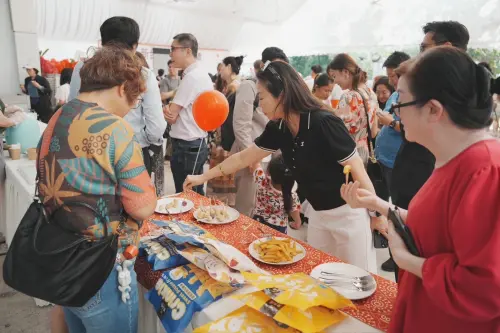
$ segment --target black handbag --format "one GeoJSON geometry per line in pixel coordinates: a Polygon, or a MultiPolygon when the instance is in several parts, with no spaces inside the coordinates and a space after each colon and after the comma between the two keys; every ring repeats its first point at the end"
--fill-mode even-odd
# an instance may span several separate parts
{"type": "MultiPolygon", "coordinates": [[[[106,222],[95,209],[86,203],[78,202],[65,202],[66,206],[79,206],[87,209],[103,224],[104,238],[94,240],[87,236],[69,231],[60,226],[54,215],[63,207],[60,206],[49,216],[35,193],[35,198],[20,222],[9,248],[3,266],[3,278],[7,285],[22,293],[57,305],[73,307],[80,307],[86,304],[89,299],[99,291],[114,268],[116,260],[118,245],[118,234],[109,235],[106,222]]],[[[123,219],[118,227],[118,233],[124,223],[123,219]]]]}

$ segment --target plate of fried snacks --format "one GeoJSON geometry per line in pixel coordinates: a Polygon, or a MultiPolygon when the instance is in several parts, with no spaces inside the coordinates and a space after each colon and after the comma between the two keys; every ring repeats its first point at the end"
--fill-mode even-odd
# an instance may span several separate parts
{"type": "Polygon", "coordinates": [[[179,214],[187,212],[194,208],[194,203],[190,200],[179,198],[162,198],[157,201],[157,205],[155,211],[156,213],[165,214],[179,214]]]}
{"type": "Polygon", "coordinates": [[[212,205],[208,206],[201,206],[194,211],[193,215],[197,221],[204,223],[211,224],[225,224],[233,222],[237,220],[240,215],[238,211],[230,207],[223,205],[212,205]]]}
{"type": "Polygon", "coordinates": [[[303,259],[306,255],[306,251],[304,247],[290,238],[280,237],[265,237],[256,240],[251,243],[249,247],[249,252],[252,257],[261,262],[273,265],[285,265],[295,263],[303,259]]]}

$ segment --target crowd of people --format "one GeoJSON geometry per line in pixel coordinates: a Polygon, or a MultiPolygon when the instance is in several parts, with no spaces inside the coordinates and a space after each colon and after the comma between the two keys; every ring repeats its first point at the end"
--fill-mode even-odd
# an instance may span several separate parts
{"type": "MultiPolygon", "coordinates": [[[[51,93],[46,80],[31,67],[23,89],[48,127],[42,137],[38,164],[40,196],[48,212],[75,201],[83,202],[104,215],[109,225],[101,225],[84,209],[61,210],[59,220],[69,229],[96,239],[103,236],[103,227],[115,233],[120,227],[120,249],[137,243],[140,223],[154,212],[157,196],[163,195],[163,155],[162,146],[165,136],[171,144],[170,164],[176,192],[191,189],[214,196],[264,224],[284,233],[308,220],[307,242],[312,246],[371,272],[377,272],[374,232],[387,238],[392,258],[382,268],[395,273],[400,286],[389,332],[497,332],[500,328],[500,218],[500,143],[487,132],[492,122],[493,95],[499,84],[484,67],[475,63],[466,53],[469,36],[466,26],[454,21],[432,22],[424,26],[420,55],[414,58],[400,51],[393,52],[383,63],[387,76],[377,77],[369,87],[367,73],[348,53],[337,54],[325,69],[313,65],[310,76],[304,79],[290,64],[286,53],[278,47],[268,47],[254,64],[255,78],[241,78],[242,57],[226,57],[218,67],[218,74],[212,78],[197,61],[198,42],[195,36],[184,32],[173,37],[167,76],[163,70],[155,74],[136,50],[140,36],[139,25],[129,17],[110,17],[100,27],[102,46],[93,57],[79,62],[72,73],[61,75],[61,86],[56,98],[59,109],[52,115],[43,111],[44,97],[51,93]],[[215,89],[223,93],[229,102],[229,116],[222,126],[211,134],[199,128],[191,110],[198,94],[215,89]],[[421,256],[412,255],[386,216],[396,207],[411,230],[421,256]],[[68,160],[77,158],[83,177],[72,176],[68,160]],[[351,166],[351,178],[346,183],[344,166],[351,166]],[[53,184],[63,174],[66,180],[53,184]]],[[[122,303],[115,269],[99,292],[80,308],[58,307],[53,311],[52,331],[78,333],[136,332],[138,316],[138,286],[132,269],[131,300],[122,303]]]]}

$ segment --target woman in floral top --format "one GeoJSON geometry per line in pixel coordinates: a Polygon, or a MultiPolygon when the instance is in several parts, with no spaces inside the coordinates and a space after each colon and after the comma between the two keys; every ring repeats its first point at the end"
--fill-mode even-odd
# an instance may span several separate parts
{"type": "Polygon", "coordinates": [[[300,210],[300,204],[297,194],[291,190],[295,184],[291,171],[285,166],[282,156],[271,159],[268,167],[267,174],[259,165],[254,173],[254,179],[258,186],[256,198],[256,205],[253,212],[253,218],[258,221],[270,227],[283,233],[287,233],[288,219],[289,214],[294,220],[290,225],[293,229],[299,229],[301,225],[300,210]]]}
{"type": "Polygon", "coordinates": [[[333,59],[328,68],[334,73],[335,81],[344,91],[341,97],[337,108],[334,113],[343,120],[349,132],[356,143],[359,154],[366,166],[369,157],[368,140],[368,120],[372,138],[376,136],[378,127],[376,113],[379,108],[376,94],[366,85],[367,75],[356,63],[353,58],[346,54],[339,54],[333,59]],[[365,103],[368,109],[369,110],[365,110],[365,103]]]}
{"type": "MultiPolygon", "coordinates": [[[[37,169],[39,174],[39,195],[48,213],[58,210],[54,217],[63,228],[96,239],[104,237],[104,228],[113,233],[117,233],[117,227],[121,224],[119,240],[119,254],[129,245],[138,245],[140,224],[153,213],[156,205],[156,194],[143,162],[141,147],[135,139],[133,130],[123,118],[137,102],[141,93],[145,92],[145,84],[140,63],[132,52],[121,48],[106,46],[85,62],[81,70],[81,84],[80,95],[75,99],[63,105],[52,117],[41,140],[37,169]],[[87,203],[100,215],[100,220],[87,208],[71,205],[71,202],[87,203]],[[102,219],[108,223],[102,224],[102,219]]],[[[70,332],[104,333],[111,332],[136,333],[138,320],[138,293],[136,276],[131,262],[127,262],[130,274],[130,300],[122,302],[122,295],[119,289],[118,270],[128,268],[117,263],[102,287],[82,308],[64,307],[64,316],[70,332]]]]}

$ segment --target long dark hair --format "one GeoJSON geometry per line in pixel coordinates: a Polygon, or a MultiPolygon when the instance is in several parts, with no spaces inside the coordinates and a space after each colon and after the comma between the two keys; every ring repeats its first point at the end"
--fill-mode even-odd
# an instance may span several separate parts
{"type": "Polygon", "coordinates": [[[291,171],[285,164],[281,155],[272,159],[269,164],[268,169],[269,174],[271,178],[272,184],[280,185],[283,196],[285,212],[290,214],[292,207],[293,200],[292,197],[292,191],[294,184],[294,179],[292,175],[291,171]]]}
{"type": "Polygon", "coordinates": [[[353,77],[352,88],[353,90],[357,90],[359,87],[359,85],[366,83],[367,79],[367,73],[360,68],[357,64],[355,60],[347,54],[343,53],[337,55],[328,66],[328,69],[337,70],[346,70],[351,73],[353,77]]]}
{"type": "MultiPolygon", "coordinates": [[[[376,94],[376,90],[379,85],[383,85],[386,86],[392,96],[395,90],[393,86],[390,84],[389,79],[387,76],[383,76],[381,77],[375,81],[373,88],[373,90],[376,94]]],[[[384,109],[386,105],[387,101],[386,102],[382,102],[378,101],[380,109],[384,109]]]]}
{"type": "Polygon", "coordinates": [[[452,122],[459,127],[466,129],[480,129],[488,127],[491,123],[491,115],[493,103],[490,90],[491,82],[491,77],[485,68],[476,64],[465,51],[454,47],[440,46],[426,51],[413,65],[405,76],[408,81],[410,89],[420,107],[432,99],[439,101],[445,108],[452,122]]]}
{"type": "Polygon", "coordinates": [[[279,102],[283,107],[284,117],[285,121],[288,121],[292,112],[295,111],[300,113],[322,109],[326,111],[327,107],[315,97],[314,97],[304,81],[290,65],[281,61],[266,63],[265,69],[257,73],[257,79],[275,98],[279,98],[279,102]]]}
{"type": "Polygon", "coordinates": [[[239,74],[243,60],[244,57],[242,56],[234,57],[230,56],[223,59],[224,66],[225,65],[231,65],[232,71],[234,73],[237,75],[239,74]]]}
{"type": "Polygon", "coordinates": [[[61,86],[67,83],[68,84],[70,84],[73,71],[73,69],[71,68],[65,68],[61,71],[60,80],[60,86],[61,86]]]}

